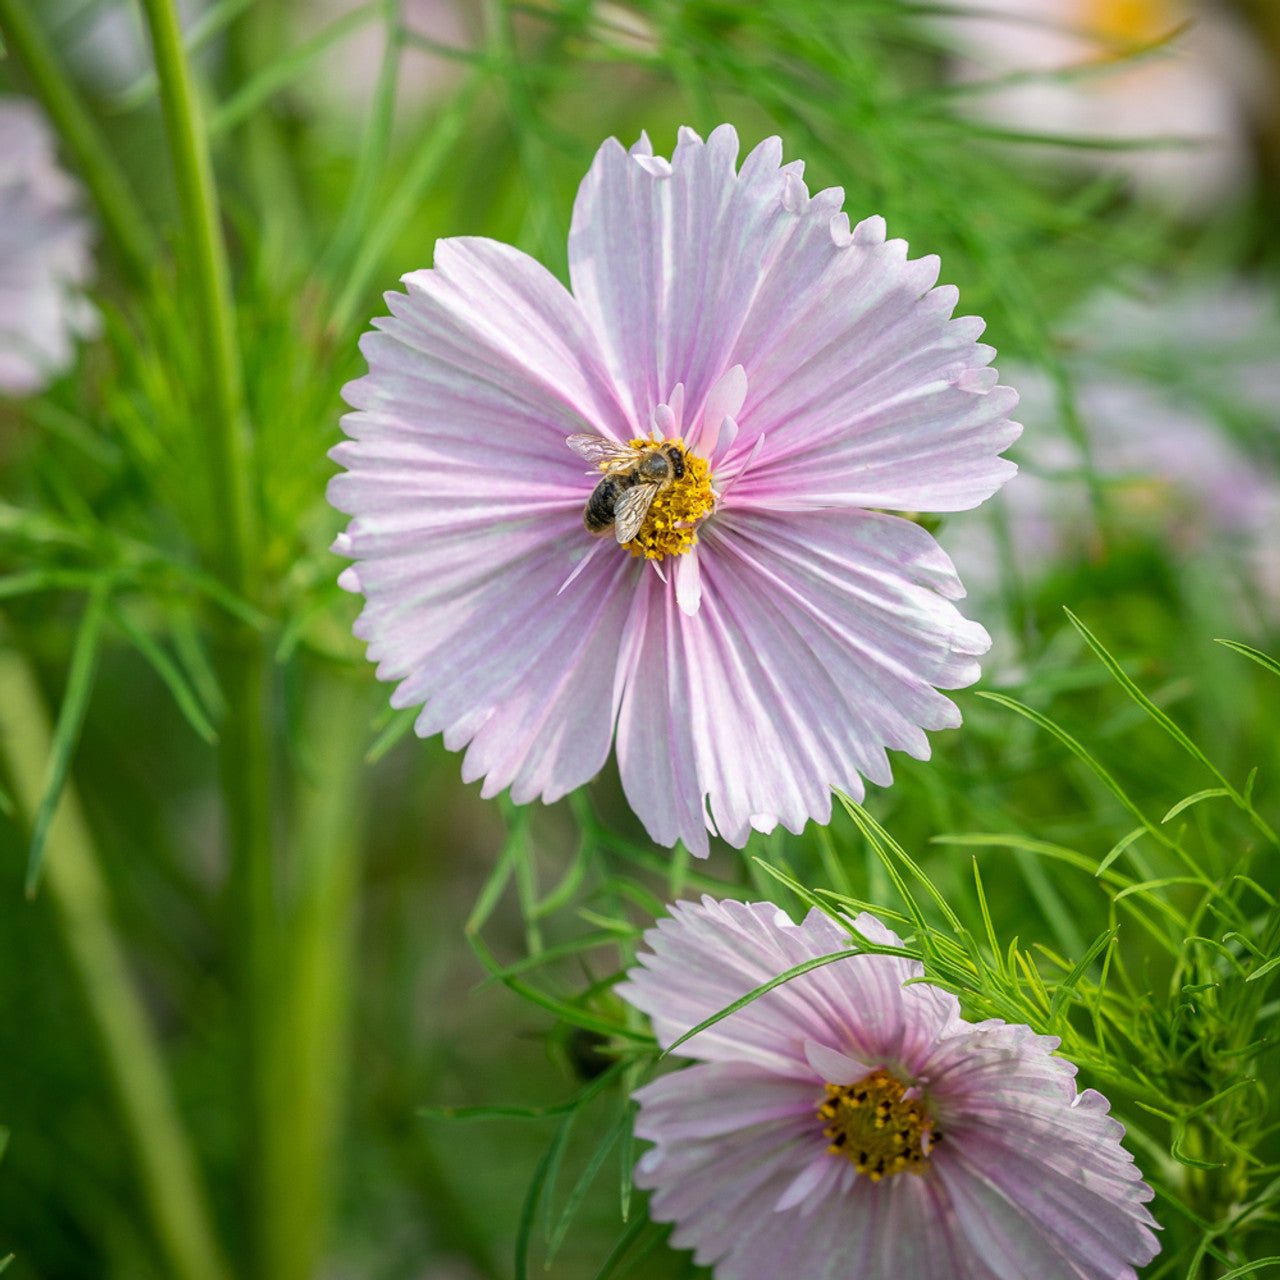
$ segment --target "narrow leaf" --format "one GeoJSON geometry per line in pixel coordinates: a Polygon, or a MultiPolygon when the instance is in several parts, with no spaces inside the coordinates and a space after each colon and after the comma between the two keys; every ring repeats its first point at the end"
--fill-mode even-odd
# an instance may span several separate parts
{"type": "Polygon", "coordinates": [[[194,730],[207,744],[214,745],[218,740],[218,735],[196,692],[177,665],[153,638],[131,620],[123,610],[112,608],[111,613],[112,618],[142,657],[151,665],[169,690],[177,706],[194,730]]]}
{"type": "Polygon", "coordinates": [[[28,897],[34,897],[39,882],[44,846],[64,788],[72,756],[78,743],[94,679],[103,625],[109,598],[109,587],[101,581],[89,597],[73,650],[67,682],[53,735],[44,791],[33,821],[29,848],[25,890],[28,897]]]}
{"type": "Polygon", "coordinates": [[[1218,638],[1216,642],[1253,661],[1273,674],[1280,675],[1280,661],[1257,649],[1239,642],[1218,638]]]}

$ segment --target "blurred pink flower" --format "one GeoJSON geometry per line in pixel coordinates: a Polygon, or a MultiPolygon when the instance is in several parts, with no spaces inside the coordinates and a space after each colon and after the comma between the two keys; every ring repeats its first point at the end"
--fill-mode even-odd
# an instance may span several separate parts
{"type": "MultiPolygon", "coordinates": [[[[1076,1091],[1074,1065],[1051,1054],[1059,1041],[998,1020],[974,1024],[963,1019],[954,995],[918,981],[923,966],[903,958],[871,954],[841,959],[794,977],[687,1041],[676,1051],[702,1060],[639,1089],[636,1135],[655,1143],[635,1167],[636,1184],[651,1190],[650,1215],[676,1225],[671,1242],[716,1269],[717,1280],[1031,1280],[1127,1280],[1159,1250],[1144,1203],[1153,1195],[1120,1142],[1124,1131],[1096,1090],[1076,1091]]],[[[649,1016],[662,1047],[757,987],[804,962],[857,945],[839,924],[815,909],[798,927],[774,904],[723,902],[704,897],[701,905],[681,902],[645,936],[650,949],[617,992],[649,1016]]],[[[900,940],[872,916],[862,913],[853,925],[873,945],[901,946],[900,940]]]]}
{"type": "Polygon", "coordinates": [[[75,341],[97,331],[99,317],[82,292],[93,271],[89,223],[77,212],[78,186],[57,166],[52,131],[33,102],[9,97],[0,101],[0,393],[24,395],[40,391],[51,377],[68,366],[74,358],[75,341]]]}
{"type": "Polygon", "coordinates": [[[850,228],[838,188],[808,195],[798,162],[782,165],[779,138],[763,141],[736,170],[738,136],[725,124],[705,142],[686,128],[670,162],[641,140],[629,153],[613,139],[603,144],[578,193],[568,247],[572,293],[523,252],[481,237],[439,241],[433,270],[410,273],[361,345],[371,372],[345,389],[350,405],[329,500],[354,518],[334,549],[357,561],[339,581],[367,598],[356,627],[398,707],[423,705],[415,729],[466,751],[463,775],[520,802],[564,796],[603,766],[615,734],[622,787],[653,839],[707,853],[709,829],[740,847],[751,832],[830,818],[830,786],[862,795],[861,777],[888,784],[887,746],[927,758],[926,730],[958,725],[958,710],[936,690],[970,685],[990,639],[949,602],[964,593],[947,556],[919,525],[877,509],[948,512],[978,505],[1015,470],[998,455],[1021,430],[1006,418],[1017,396],[998,384],[978,318],[951,319],[958,292],[936,287],[937,258],[910,261],[877,217],[850,228]],[[598,480],[565,438],[584,433],[637,460],[650,433],[683,449],[683,476],[662,486],[634,542],[591,538],[582,516],[598,480]]]}
{"type": "Polygon", "coordinates": [[[1140,190],[1159,196],[1180,211],[1204,210],[1241,189],[1251,177],[1249,114],[1262,114],[1270,92],[1266,60],[1244,29],[1220,5],[1199,0],[981,0],[971,14],[938,23],[960,55],[953,70],[957,79],[990,86],[972,99],[977,114],[1020,131],[1117,142],[1172,138],[1174,144],[1128,149],[1068,149],[1054,153],[1060,161],[1122,172],[1140,190]]]}
{"type": "MultiPolygon", "coordinates": [[[[399,41],[394,115],[413,117],[457,88],[466,70],[465,55],[479,44],[479,7],[460,0],[401,0],[393,13],[399,36],[388,30],[388,14],[372,15],[316,60],[308,75],[299,82],[298,90],[319,118],[329,125],[336,139],[364,137],[365,115],[377,86],[389,38],[399,41]],[[430,48],[427,41],[465,56],[454,59],[430,48]]],[[[310,38],[367,7],[358,0],[306,0],[293,6],[292,15],[299,40],[310,38]]]]}
{"type": "Polygon", "coordinates": [[[1248,625],[1253,614],[1273,622],[1280,617],[1280,300],[1271,281],[1220,278],[1177,287],[1148,281],[1128,295],[1103,290],[1064,325],[1059,337],[1062,364],[1071,376],[1075,407],[1089,447],[1084,452],[1065,430],[1058,382],[1041,368],[1017,368],[1022,417],[1035,428],[1027,438],[1019,479],[980,514],[947,521],[946,534],[953,559],[979,599],[997,594],[1000,551],[992,519],[1005,524],[1020,573],[1032,580],[1065,563],[1100,554],[1107,534],[1134,533],[1160,541],[1182,568],[1197,567],[1220,602],[1239,615],[1234,624],[1248,625]],[[1108,518],[1100,526],[1096,504],[1099,492],[1107,502],[1108,518]]]}

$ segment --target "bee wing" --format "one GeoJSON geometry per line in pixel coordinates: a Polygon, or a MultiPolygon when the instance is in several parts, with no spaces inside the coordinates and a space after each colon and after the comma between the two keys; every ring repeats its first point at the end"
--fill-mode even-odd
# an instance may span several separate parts
{"type": "Polygon", "coordinates": [[[614,516],[616,541],[620,544],[628,543],[637,536],[658,490],[656,485],[648,484],[638,484],[624,492],[616,501],[614,516]]]}
{"type": "Polygon", "coordinates": [[[635,452],[627,446],[620,445],[601,436],[587,433],[576,433],[567,437],[566,442],[580,457],[598,467],[602,464],[626,463],[630,464],[635,458],[635,452]]]}

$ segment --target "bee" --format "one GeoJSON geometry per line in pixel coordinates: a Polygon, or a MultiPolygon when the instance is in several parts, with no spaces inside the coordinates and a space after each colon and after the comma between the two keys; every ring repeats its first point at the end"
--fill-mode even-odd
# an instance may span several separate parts
{"type": "Polygon", "coordinates": [[[638,535],[655,497],[686,474],[685,454],[681,446],[670,443],[647,444],[638,449],[622,445],[593,434],[579,433],[567,437],[567,444],[585,460],[605,469],[590,496],[583,514],[584,527],[593,534],[604,535],[612,526],[617,543],[626,544],[638,535]]]}

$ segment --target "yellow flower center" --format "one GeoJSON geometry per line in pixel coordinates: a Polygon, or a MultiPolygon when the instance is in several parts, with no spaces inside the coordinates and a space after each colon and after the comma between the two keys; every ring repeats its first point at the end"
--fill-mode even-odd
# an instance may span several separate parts
{"type": "MultiPolygon", "coordinates": [[[[684,475],[659,487],[653,498],[645,519],[637,536],[625,545],[633,556],[661,561],[665,556],[683,554],[697,545],[697,524],[714,509],[715,497],[711,487],[709,469],[706,459],[684,452],[684,475]]],[[[638,454],[654,447],[652,440],[634,439],[628,443],[638,454]]],[[[683,450],[683,440],[679,438],[663,444],[675,444],[683,450]]]]}
{"type": "Polygon", "coordinates": [[[817,1115],[825,1124],[824,1135],[830,1139],[829,1153],[843,1156],[874,1183],[905,1170],[915,1173],[924,1172],[933,1145],[941,1138],[921,1100],[905,1098],[906,1086],[882,1068],[852,1085],[826,1085],[826,1099],[818,1106],[817,1115]]]}
{"type": "Polygon", "coordinates": [[[1169,0],[1081,0],[1079,11],[1081,15],[1080,26],[1091,35],[1120,46],[1130,46],[1150,43],[1168,34],[1178,25],[1181,15],[1176,5],[1169,0]]]}

